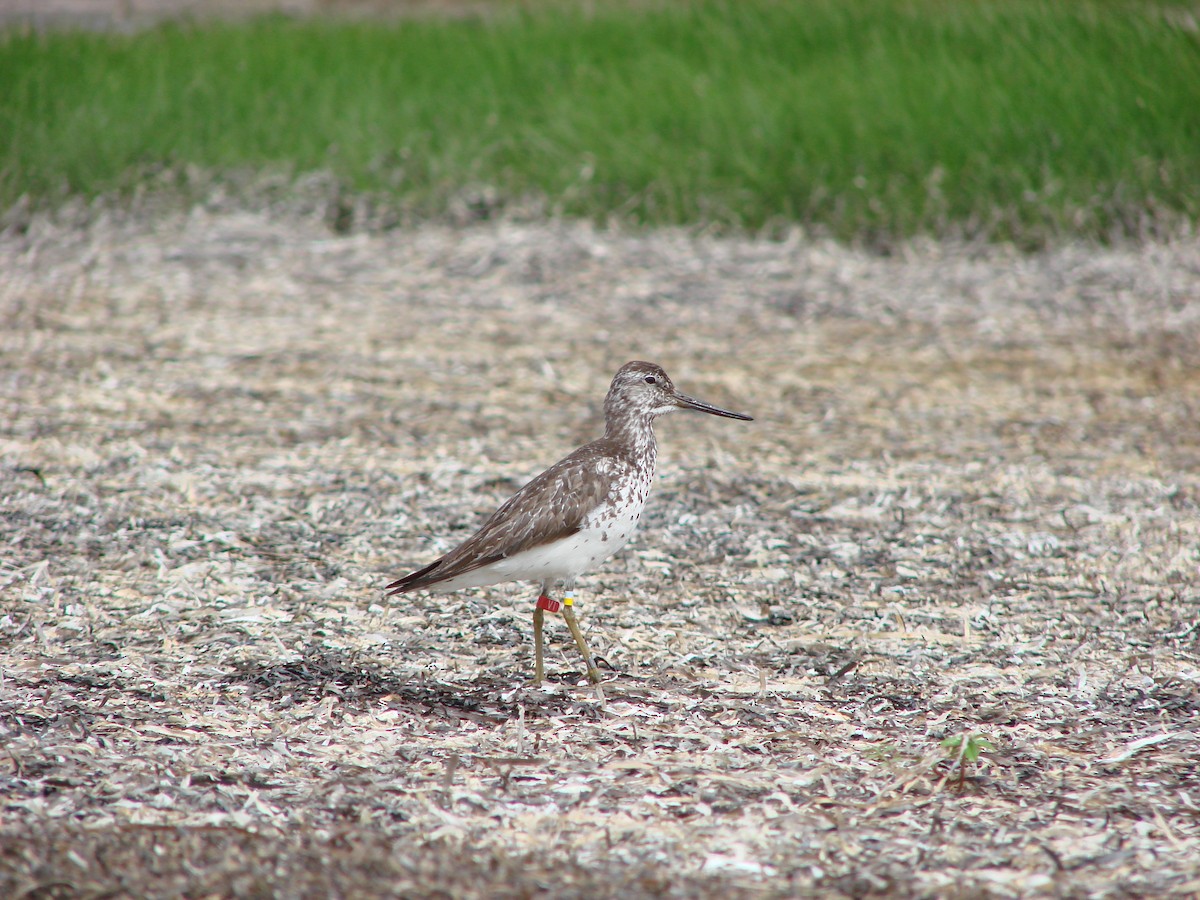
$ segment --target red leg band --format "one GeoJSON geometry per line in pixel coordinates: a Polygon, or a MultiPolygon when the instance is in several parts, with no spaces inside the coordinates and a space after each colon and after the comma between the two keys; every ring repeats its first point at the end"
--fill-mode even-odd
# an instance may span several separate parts
{"type": "Polygon", "coordinates": [[[536,608],[551,612],[558,612],[562,604],[558,601],[551,598],[545,595],[540,595],[536,604],[536,608]]]}

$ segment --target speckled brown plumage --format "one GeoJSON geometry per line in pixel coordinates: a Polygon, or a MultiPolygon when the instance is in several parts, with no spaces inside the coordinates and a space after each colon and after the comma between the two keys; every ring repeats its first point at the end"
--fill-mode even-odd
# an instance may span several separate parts
{"type": "Polygon", "coordinates": [[[478,531],[458,547],[427,566],[389,585],[388,590],[396,594],[437,585],[524,551],[561,540],[580,531],[586,515],[601,505],[615,500],[615,487],[634,475],[636,463],[613,442],[603,438],[579,448],[555,465],[538,475],[496,510],[478,531]]]}

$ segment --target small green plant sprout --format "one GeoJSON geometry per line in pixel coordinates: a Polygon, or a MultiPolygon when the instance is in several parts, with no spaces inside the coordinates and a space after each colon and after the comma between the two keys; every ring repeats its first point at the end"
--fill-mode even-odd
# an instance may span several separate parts
{"type": "Polygon", "coordinates": [[[976,763],[982,754],[995,749],[995,745],[984,735],[970,732],[963,732],[946,738],[941,742],[941,746],[950,760],[958,767],[958,790],[963,791],[967,765],[976,763]]]}

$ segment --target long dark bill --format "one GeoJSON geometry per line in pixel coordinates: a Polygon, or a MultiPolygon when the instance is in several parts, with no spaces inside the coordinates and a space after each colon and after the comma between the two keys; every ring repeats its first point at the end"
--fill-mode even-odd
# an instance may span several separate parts
{"type": "Polygon", "coordinates": [[[681,393],[676,392],[675,399],[678,406],[685,409],[692,409],[713,415],[746,421],[753,421],[753,417],[721,408],[681,393]]]}

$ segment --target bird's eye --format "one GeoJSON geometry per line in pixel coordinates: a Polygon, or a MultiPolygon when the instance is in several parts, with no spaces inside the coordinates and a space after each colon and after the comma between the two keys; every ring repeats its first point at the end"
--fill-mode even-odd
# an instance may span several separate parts
{"type": "Polygon", "coordinates": [[[650,384],[648,385],[653,385],[657,383],[657,378],[653,375],[647,375],[644,379],[645,383],[650,384]]]}

